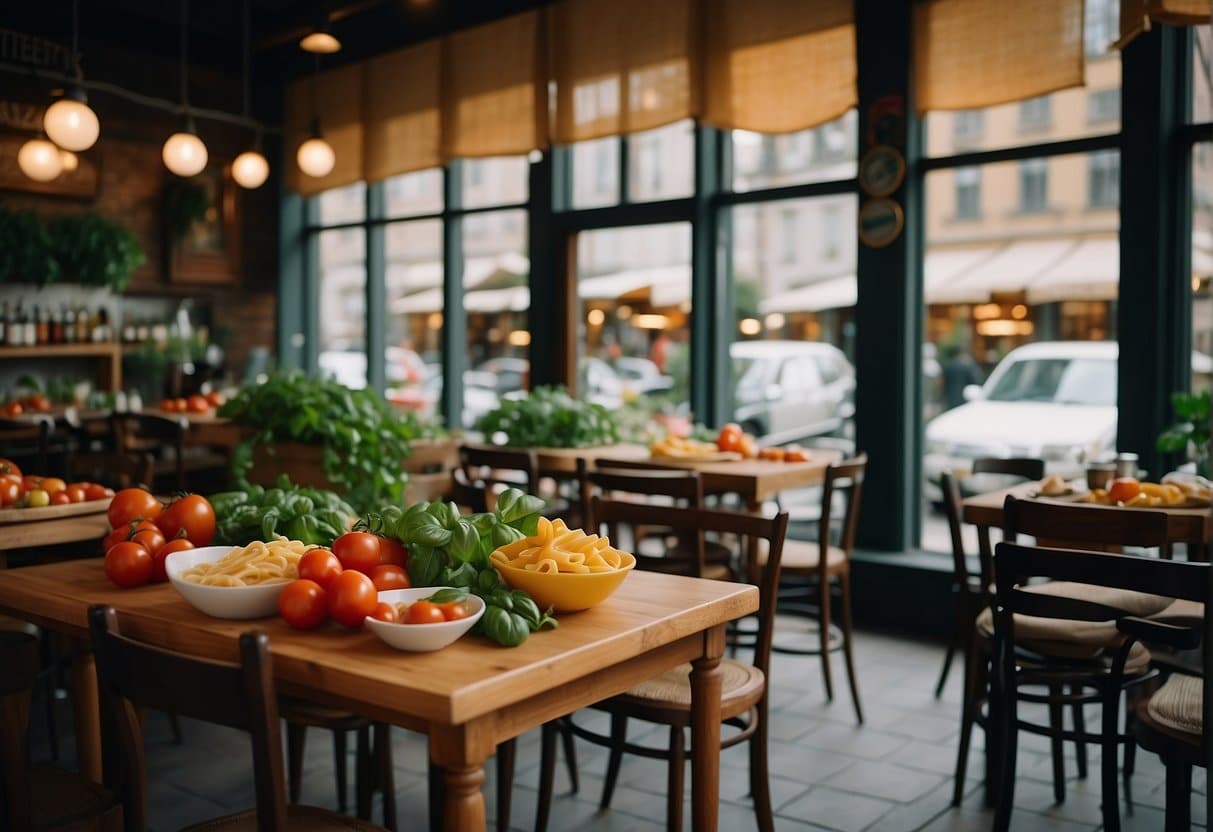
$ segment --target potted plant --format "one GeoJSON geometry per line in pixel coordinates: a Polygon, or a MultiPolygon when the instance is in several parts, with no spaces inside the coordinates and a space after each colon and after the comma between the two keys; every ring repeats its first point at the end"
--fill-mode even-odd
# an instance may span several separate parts
{"type": "Polygon", "coordinates": [[[1156,448],[1163,453],[1184,453],[1189,462],[1194,463],[1198,475],[1208,477],[1210,473],[1210,392],[1189,393],[1180,391],[1172,394],[1171,399],[1172,407],[1178,421],[1166,429],[1157,439],[1156,448]]]}
{"type": "Polygon", "coordinates": [[[89,286],[107,287],[118,294],[126,288],[135,270],[146,261],[145,255],[134,235],[123,226],[94,213],[62,215],[51,222],[50,235],[63,280],[89,286]]]}
{"type": "Polygon", "coordinates": [[[46,225],[37,214],[31,211],[13,212],[0,206],[0,283],[12,283],[21,282],[45,285],[59,279],[60,265],[56,258],[50,233],[46,225]]]}

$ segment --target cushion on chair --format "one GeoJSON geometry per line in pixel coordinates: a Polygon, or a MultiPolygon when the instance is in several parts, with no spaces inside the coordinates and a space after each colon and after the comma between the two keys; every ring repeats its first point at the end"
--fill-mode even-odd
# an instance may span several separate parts
{"type": "Polygon", "coordinates": [[[1201,678],[1175,673],[1151,697],[1148,703],[1149,716],[1161,724],[1179,731],[1200,736],[1202,732],[1203,682],[1201,678]]]}
{"type": "MultiPolygon", "coordinates": [[[[384,832],[383,828],[372,823],[320,808],[308,806],[290,805],[287,809],[287,816],[286,828],[295,832],[323,832],[327,830],[355,830],[359,832],[384,832]]],[[[181,832],[240,832],[257,830],[257,818],[255,809],[207,821],[186,828],[181,832]]]]}
{"type": "Polygon", "coordinates": [[[1185,622],[1192,623],[1198,623],[1204,619],[1204,604],[1184,599],[1176,599],[1162,611],[1149,617],[1155,620],[1170,623],[1181,624],[1185,622]]]}
{"type": "MultiPolygon", "coordinates": [[[[681,707],[689,710],[691,701],[690,675],[692,667],[690,663],[684,663],[629,689],[623,696],[643,700],[649,703],[681,707]]],[[[751,665],[724,658],[719,665],[722,672],[722,701],[752,695],[760,697],[764,684],[764,677],[761,670],[751,665]]]]}
{"type": "MultiPolygon", "coordinates": [[[[786,539],[782,550],[781,567],[784,572],[799,572],[817,569],[820,561],[820,543],[816,541],[807,541],[786,539]]],[[[848,559],[845,552],[841,548],[830,545],[827,550],[827,568],[832,569],[846,564],[848,559]]],[[[758,561],[760,565],[765,565],[767,558],[767,548],[761,545],[758,552],[758,561]]]]}

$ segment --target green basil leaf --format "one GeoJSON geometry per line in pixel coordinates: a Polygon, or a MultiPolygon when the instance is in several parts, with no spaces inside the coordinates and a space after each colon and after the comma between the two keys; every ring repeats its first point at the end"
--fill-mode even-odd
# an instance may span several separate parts
{"type": "Polygon", "coordinates": [[[425,599],[426,600],[436,604],[442,604],[458,602],[465,600],[468,596],[468,590],[461,588],[443,588],[425,599]]]}
{"type": "Polygon", "coordinates": [[[451,537],[446,545],[450,556],[458,560],[466,562],[479,559],[480,551],[480,542],[479,535],[471,523],[464,520],[458,520],[454,532],[446,532],[451,537]]]}

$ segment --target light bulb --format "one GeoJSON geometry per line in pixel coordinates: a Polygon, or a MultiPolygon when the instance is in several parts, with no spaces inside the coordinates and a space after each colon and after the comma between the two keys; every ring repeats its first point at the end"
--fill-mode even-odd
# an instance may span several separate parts
{"type": "Polygon", "coordinates": [[[163,146],[162,157],[167,168],[176,175],[186,177],[196,175],[205,168],[208,158],[208,153],[205,145],[198,136],[190,132],[178,132],[170,136],[163,146]]]}
{"type": "Polygon", "coordinates": [[[329,32],[317,30],[303,37],[299,43],[301,49],[308,52],[318,54],[333,54],[341,50],[341,42],[329,32]]]}
{"type": "Polygon", "coordinates": [[[71,172],[76,170],[79,165],[79,160],[75,153],[67,150],[60,150],[60,155],[63,172],[71,172]]]}
{"type": "Polygon", "coordinates": [[[332,147],[320,137],[313,137],[302,143],[297,152],[297,162],[302,172],[313,177],[322,177],[330,174],[335,165],[335,153],[332,147]]]}
{"type": "Polygon", "coordinates": [[[246,189],[255,189],[261,186],[267,180],[269,170],[268,162],[262,154],[254,150],[250,150],[239,154],[232,163],[232,175],[237,184],[246,189]]]}
{"type": "Polygon", "coordinates": [[[18,151],[18,164],[23,173],[32,180],[40,182],[50,182],[60,175],[63,165],[59,149],[50,141],[40,138],[35,138],[24,143],[18,151]]]}
{"type": "Polygon", "coordinates": [[[43,125],[46,133],[53,142],[63,149],[77,152],[86,150],[95,144],[99,135],[99,122],[95,113],[86,103],[66,97],[56,101],[48,107],[44,116],[43,125]]]}

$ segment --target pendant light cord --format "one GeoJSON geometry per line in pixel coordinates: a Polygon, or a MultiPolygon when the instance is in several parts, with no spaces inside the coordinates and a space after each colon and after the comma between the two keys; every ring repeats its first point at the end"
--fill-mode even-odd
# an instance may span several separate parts
{"type": "Polygon", "coordinates": [[[188,90],[188,24],[189,14],[188,0],[181,0],[180,6],[181,12],[180,46],[181,64],[180,78],[181,90],[181,99],[183,112],[188,116],[189,111],[188,90]]]}
{"type": "Polygon", "coordinates": [[[82,79],[82,73],[79,61],[78,42],[79,23],[78,18],[78,0],[73,0],[72,5],[72,33],[71,56],[72,69],[78,79],[82,79]]]}
{"type": "Polygon", "coordinates": [[[243,51],[242,55],[243,105],[242,114],[247,118],[250,113],[250,66],[251,32],[251,17],[249,0],[244,0],[243,7],[243,51]]]}

